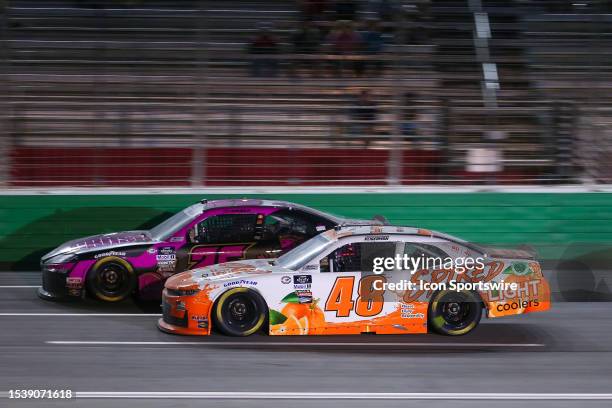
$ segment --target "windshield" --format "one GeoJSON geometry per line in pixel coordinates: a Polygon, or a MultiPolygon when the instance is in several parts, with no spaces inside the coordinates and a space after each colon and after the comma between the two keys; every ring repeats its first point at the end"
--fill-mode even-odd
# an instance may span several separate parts
{"type": "Polygon", "coordinates": [[[164,240],[170,235],[175,232],[187,223],[192,220],[195,216],[201,212],[202,208],[201,204],[195,204],[175,214],[150,230],[149,232],[153,240],[164,240]]]}
{"type": "Polygon", "coordinates": [[[323,234],[320,234],[301,245],[288,252],[277,259],[276,264],[287,269],[296,270],[300,268],[312,259],[321,253],[327,248],[332,245],[334,241],[332,241],[323,234]]]}

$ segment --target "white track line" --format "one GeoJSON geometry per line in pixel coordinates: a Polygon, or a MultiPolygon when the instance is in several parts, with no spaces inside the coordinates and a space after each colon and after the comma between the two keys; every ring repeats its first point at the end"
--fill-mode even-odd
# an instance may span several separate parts
{"type": "Polygon", "coordinates": [[[160,317],[162,314],[140,313],[0,313],[0,317],[5,316],[68,316],[72,317],[76,316],[81,317],[107,317],[111,316],[122,317],[141,317],[145,316],[154,317],[160,317]]]}
{"type": "Polygon", "coordinates": [[[0,285],[0,289],[21,288],[40,288],[40,285],[0,285]]]}
{"type": "Polygon", "coordinates": [[[211,346],[297,346],[322,346],[327,347],[340,346],[345,347],[349,346],[372,347],[458,347],[501,347],[505,348],[516,347],[542,347],[546,344],[532,343],[436,343],[414,342],[399,343],[387,342],[367,342],[362,343],[354,342],[293,342],[289,341],[281,342],[249,342],[243,341],[239,342],[235,341],[203,341],[199,342],[193,341],[44,341],[48,344],[59,345],[137,345],[141,346],[164,345],[188,345],[211,346]]]}
{"type": "MultiPolygon", "coordinates": [[[[504,400],[508,401],[517,400],[556,400],[560,401],[569,400],[612,400],[612,394],[608,393],[411,393],[401,392],[397,393],[383,392],[356,392],[352,393],[346,392],[94,392],[77,391],[73,394],[76,398],[121,399],[214,399],[237,400],[319,400],[323,399],[334,400],[504,400]]],[[[8,392],[2,392],[2,396],[8,396],[8,392]]]]}

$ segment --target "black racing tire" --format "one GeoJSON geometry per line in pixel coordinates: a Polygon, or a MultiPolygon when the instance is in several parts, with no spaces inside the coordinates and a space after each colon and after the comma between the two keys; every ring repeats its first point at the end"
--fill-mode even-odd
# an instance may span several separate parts
{"type": "Polygon", "coordinates": [[[96,262],[90,271],[88,272],[86,280],[88,293],[96,299],[107,302],[119,302],[124,300],[134,292],[136,285],[136,280],[133,268],[126,260],[118,257],[105,257],[96,262]]]}
{"type": "Polygon", "coordinates": [[[478,325],[482,316],[482,302],[478,294],[470,291],[456,291],[447,290],[436,292],[430,301],[428,311],[428,327],[440,334],[453,336],[464,335],[475,329],[478,325]]]}
{"type": "Polygon", "coordinates": [[[229,290],[220,295],[213,308],[213,321],[214,327],[224,334],[231,336],[244,337],[255,333],[263,327],[266,321],[268,314],[268,308],[266,303],[262,297],[256,292],[250,289],[242,287],[237,287],[229,290]]]}

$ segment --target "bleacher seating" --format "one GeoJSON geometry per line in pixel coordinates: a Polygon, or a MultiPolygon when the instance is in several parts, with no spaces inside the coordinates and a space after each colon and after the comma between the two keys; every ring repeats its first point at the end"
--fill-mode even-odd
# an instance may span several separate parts
{"type": "MultiPolygon", "coordinates": [[[[181,176],[185,184],[194,180],[182,170],[190,165],[204,168],[204,183],[253,184],[248,160],[232,160],[232,150],[241,158],[251,149],[254,156],[267,158],[257,166],[268,168],[262,178],[270,183],[311,184],[322,183],[383,184],[398,178],[400,183],[451,183],[496,178],[465,174],[465,158],[472,148],[490,144],[503,151],[504,173],[518,176],[513,181],[524,183],[570,180],[571,175],[558,176],[558,160],[549,154],[554,141],[550,128],[556,95],[547,89],[559,90],[569,68],[558,67],[558,77],[541,61],[543,42],[534,41],[534,23],[544,32],[546,16],[537,5],[482,1],[494,34],[489,46],[499,72],[501,89],[497,92],[498,108],[484,108],[481,89],[482,69],[476,58],[473,40],[474,18],[467,1],[398,0],[402,12],[383,25],[393,40],[384,54],[374,58],[386,61],[382,72],[357,75],[350,70],[340,77],[330,69],[338,57],[351,61],[364,56],[291,55],[290,37],[303,17],[294,0],[279,0],[272,2],[245,0],[226,2],[186,0],[108,1],[15,0],[6,8],[6,49],[9,74],[7,82],[14,185],[27,185],[29,180],[45,181],[45,148],[76,148],[99,168],[109,164],[96,158],[101,149],[205,149],[186,155],[193,163],[182,163],[168,180],[181,176]],[[249,73],[254,56],[247,52],[249,42],[261,27],[267,27],[279,40],[277,76],[255,77],[249,73]],[[352,114],[357,94],[367,88],[379,113],[366,132],[354,130],[352,114]],[[326,172],[314,169],[325,165],[308,160],[326,149],[333,150],[326,160],[344,164],[341,177],[331,163],[326,172]],[[275,156],[284,156],[287,150],[304,169],[285,177],[291,171],[274,164],[275,156]],[[355,164],[341,158],[359,149],[367,152],[355,164]],[[313,61],[313,69],[294,70],[295,60],[313,61]],[[363,172],[364,166],[385,171],[363,172]],[[407,124],[419,130],[404,133],[407,124]],[[491,136],[501,131],[504,137],[497,140],[491,136]]],[[[105,177],[103,172],[84,176],[84,165],[74,183],[112,186],[121,180],[121,174],[105,177]]],[[[124,177],[131,186],[150,179],[150,174],[126,170],[124,177]]],[[[315,22],[325,31],[334,25],[333,18],[328,15],[315,22]]],[[[360,27],[372,13],[363,8],[358,14],[360,27]]],[[[157,166],[153,152],[139,166],[157,166]]],[[[60,175],[63,184],[70,184],[70,172],[60,175]]]]}

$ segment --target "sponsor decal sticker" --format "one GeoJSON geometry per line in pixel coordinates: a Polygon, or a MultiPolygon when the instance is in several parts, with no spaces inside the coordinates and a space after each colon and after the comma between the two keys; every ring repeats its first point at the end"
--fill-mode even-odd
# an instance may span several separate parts
{"type": "Polygon", "coordinates": [[[522,309],[529,307],[537,307],[541,304],[537,299],[531,300],[520,299],[515,302],[509,302],[497,305],[496,308],[498,312],[506,311],[522,309]]]}
{"type": "Polygon", "coordinates": [[[66,279],[66,284],[67,288],[74,289],[78,289],[82,288],[82,284],[83,282],[82,278],[78,277],[69,277],[67,278],[66,279]]]}
{"type": "Polygon", "coordinates": [[[294,288],[296,290],[308,290],[311,288],[312,280],[312,276],[310,275],[295,275],[293,276],[294,288]]]}
{"type": "Polygon", "coordinates": [[[490,290],[488,293],[489,301],[501,301],[527,298],[528,299],[533,299],[539,297],[539,288],[540,280],[530,280],[532,281],[514,282],[514,288],[505,288],[501,290],[490,290]]]}
{"type": "Polygon", "coordinates": [[[252,280],[241,279],[241,280],[229,282],[227,282],[222,286],[226,287],[237,286],[247,285],[256,286],[257,284],[257,282],[252,280]]]}
{"type": "Polygon", "coordinates": [[[176,265],[176,250],[172,247],[162,247],[158,249],[156,257],[159,272],[174,272],[176,265]]]}
{"type": "Polygon", "coordinates": [[[295,292],[298,298],[298,303],[312,303],[313,299],[312,291],[308,290],[296,290],[295,292]]]}
{"type": "Polygon", "coordinates": [[[109,256],[113,256],[122,257],[126,256],[126,252],[107,251],[107,252],[100,253],[95,255],[94,258],[96,259],[109,256]]]}
{"type": "Polygon", "coordinates": [[[282,276],[281,279],[281,283],[286,284],[292,283],[291,282],[291,277],[289,276],[282,276]]]}
{"type": "Polygon", "coordinates": [[[415,313],[413,304],[408,304],[402,303],[400,308],[401,316],[402,318],[407,319],[423,319],[425,314],[421,313],[415,313]]]}
{"type": "Polygon", "coordinates": [[[387,235],[375,235],[371,236],[367,236],[365,237],[365,241],[387,241],[389,240],[389,236],[387,235]]]}
{"type": "Polygon", "coordinates": [[[503,273],[505,274],[509,274],[519,276],[525,276],[530,274],[533,272],[531,268],[527,263],[523,262],[515,262],[506,268],[503,273]]]}
{"type": "Polygon", "coordinates": [[[296,284],[311,284],[312,282],[312,276],[310,275],[294,275],[293,280],[295,285],[296,284]]]}

